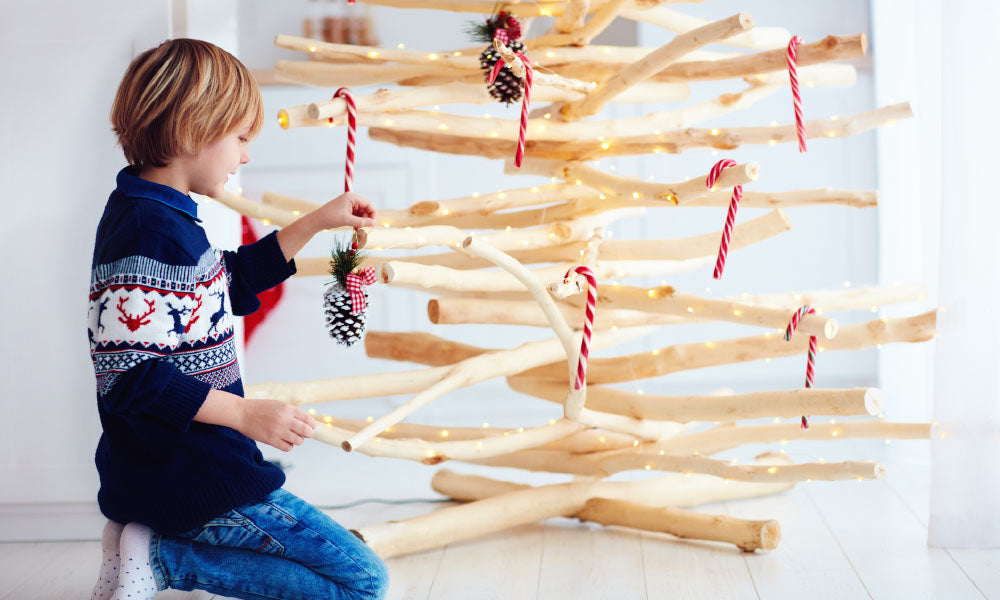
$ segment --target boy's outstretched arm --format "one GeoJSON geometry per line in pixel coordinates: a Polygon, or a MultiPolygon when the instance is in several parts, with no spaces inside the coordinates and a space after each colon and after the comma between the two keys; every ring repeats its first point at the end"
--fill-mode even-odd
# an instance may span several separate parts
{"type": "Polygon", "coordinates": [[[213,388],[194,417],[195,421],[229,427],[250,438],[287,452],[295,446],[303,444],[304,438],[311,437],[318,422],[302,409],[279,400],[246,398],[213,388]]]}
{"type": "Polygon", "coordinates": [[[375,209],[369,200],[353,192],[347,192],[300,218],[277,232],[278,241],[285,258],[290,261],[314,235],[324,230],[347,226],[357,228],[374,226],[375,220],[375,209]]]}

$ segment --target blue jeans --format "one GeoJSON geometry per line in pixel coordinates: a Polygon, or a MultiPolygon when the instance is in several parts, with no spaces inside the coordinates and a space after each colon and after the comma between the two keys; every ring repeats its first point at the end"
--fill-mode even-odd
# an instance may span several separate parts
{"type": "Polygon", "coordinates": [[[214,518],[204,525],[175,536],[164,536],[153,532],[150,544],[150,563],[159,589],[172,588],[182,590],[202,589],[220,595],[251,600],[364,599],[382,599],[388,590],[388,571],[383,561],[356,536],[310,504],[283,489],[277,489],[261,501],[240,506],[214,518]]]}

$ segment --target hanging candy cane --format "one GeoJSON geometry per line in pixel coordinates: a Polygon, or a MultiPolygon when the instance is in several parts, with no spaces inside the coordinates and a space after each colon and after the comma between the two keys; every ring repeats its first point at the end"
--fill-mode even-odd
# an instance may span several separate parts
{"type": "Polygon", "coordinates": [[[803,43],[802,37],[797,36],[793,36],[790,41],[787,48],[787,63],[793,99],[793,104],[799,147],[799,152],[806,152],[806,135],[805,131],[799,86],[797,75],[796,56],[796,46],[803,43]]]}
{"type": "Polygon", "coordinates": [[[580,390],[586,383],[586,370],[589,351],[589,342],[592,334],[597,294],[597,280],[591,269],[585,266],[578,266],[567,271],[564,277],[564,283],[568,283],[570,274],[574,271],[587,279],[589,285],[587,295],[587,300],[583,333],[577,369],[577,376],[575,382],[575,389],[580,390]]]}
{"type": "MultiPolygon", "coordinates": [[[[815,358],[817,351],[817,337],[811,334],[809,341],[805,387],[809,388],[813,387],[815,358]]],[[[790,322],[786,329],[786,333],[785,337],[786,341],[790,341],[793,333],[802,317],[808,314],[814,314],[816,310],[807,305],[804,305],[794,313],[790,322]]],[[[802,416],[801,421],[801,426],[804,430],[808,428],[808,422],[806,416],[802,416]]]]}
{"type": "MultiPolygon", "coordinates": [[[[528,117],[528,110],[533,77],[533,69],[529,60],[525,55],[519,52],[513,53],[522,60],[525,70],[525,83],[523,94],[519,136],[515,160],[515,166],[520,167],[523,159],[528,117]]],[[[494,64],[487,83],[492,84],[501,70],[505,65],[505,61],[501,59],[494,64]]],[[[506,44],[509,38],[505,30],[499,28],[493,40],[506,44]]]]}
{"type": "MultiPolygon", "coordinates": [[[[742,196],[742,185],[733,186],[733,192],[722,236],[716,265],[712,276],[716,279],[720,279],[724,268],[730,240],[731,233],[735,220],[736,213],[742,196]]],[[[706,179],[706,187],[710,189],[714,187],[723,170],[738,165],[733,159],[722,159],[715,164],[706,179]]]]}
{"type": "MultiPolygon", "coordinates": [[[[347,145],[345,175],[345,192],[353,191],[353,182],[355,151],[356,131],[357,113],[355,103],[349,89],[345,87],[341,87],[333,94],[332,99],[342,97],[345,101],[347,105],[348,124],[347,137],[347,145]]],[[[331,124],[335,121],[332,116],[328,119],[331,124]]]]}

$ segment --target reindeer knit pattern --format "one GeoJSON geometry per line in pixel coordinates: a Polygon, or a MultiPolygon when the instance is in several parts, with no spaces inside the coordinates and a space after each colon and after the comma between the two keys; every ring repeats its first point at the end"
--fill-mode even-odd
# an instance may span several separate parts
{"type": "Polygon", "coordinates": [[[256,295],[278,284],[295,272],[294,261],[286,261],[274,233],[233,252],[212,248],[197,218],[197,203],[177,190],[138,177],[134,166],[121,171],[97,229],[89,292],[88,335],[96,380],[97,402],[103,430],[94,459],[102,482],[97,498],[104,516],[120,523],[138,521],[167,536],[187,531],[235,507],[262,498],[285,483],[281,469],[264,460],[254,441],[234,430],[193,420],[211,388],[244,395],[234,339],[234,316],[250,314],[261,305],[256,295]]]}

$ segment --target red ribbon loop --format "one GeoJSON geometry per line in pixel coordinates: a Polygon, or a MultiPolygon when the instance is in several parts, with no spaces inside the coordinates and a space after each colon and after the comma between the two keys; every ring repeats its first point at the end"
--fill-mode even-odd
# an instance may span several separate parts
{"type": "Polygon", "coordinates": [[[351,296],[352,307],[351,314],[359,314],[365,310],[366,306],[365,300],[362,288],[363,285],[371,285],[376,282],[375,269],[372,267],[366,267],[355,273],[349,273],[346,277],[347,288],[351,296]]]}

